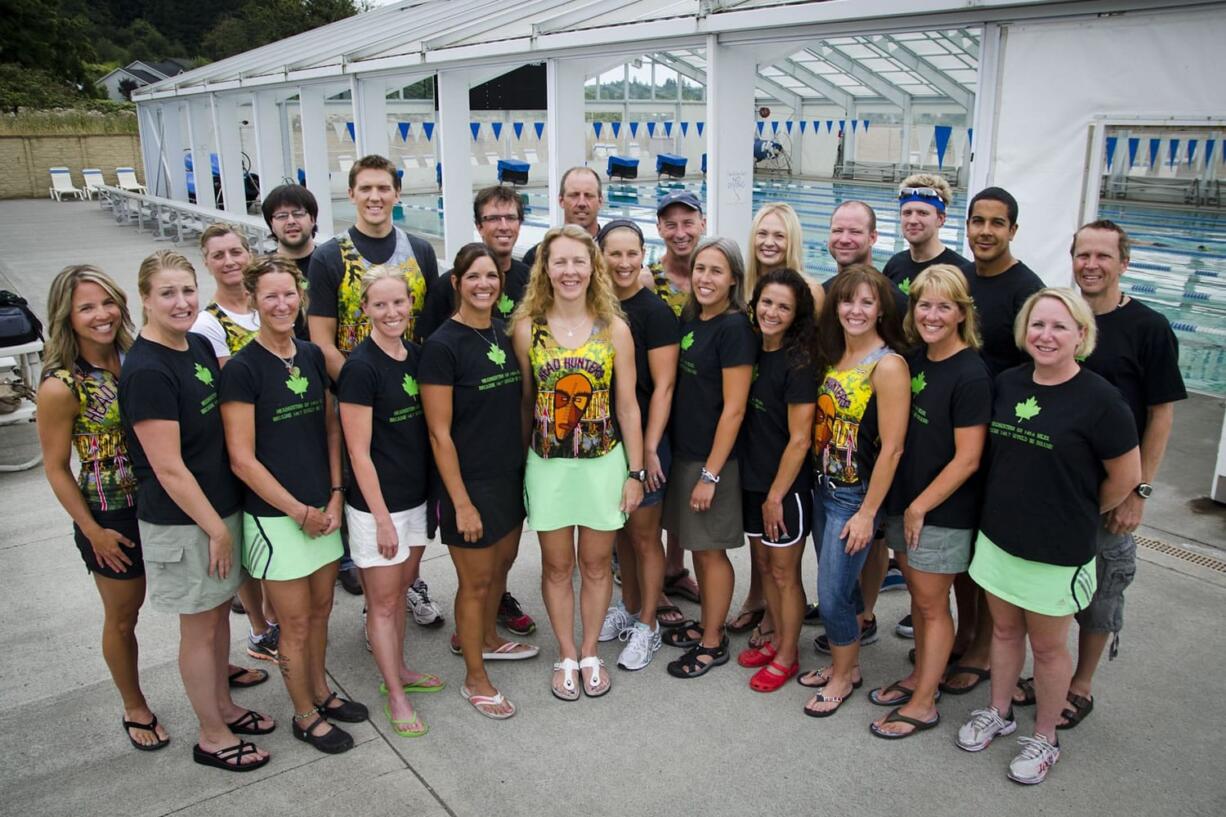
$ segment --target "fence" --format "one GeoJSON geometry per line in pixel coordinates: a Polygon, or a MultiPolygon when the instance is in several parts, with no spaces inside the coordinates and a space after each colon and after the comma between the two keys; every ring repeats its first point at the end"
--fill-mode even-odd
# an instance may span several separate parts
{"type": "Polygon", "coordinates": [[[68,166],[75,186],[82,187],[82,168],[99,168],[108,182],[114,182],[116,167],[130,166],[136,168],[139,176],[143,174],[139,137],[134,134],[84,134],[80,135],[32,135],[0,136],[0,199],[46,197],[49,186],[49,167],[68,166]]]}

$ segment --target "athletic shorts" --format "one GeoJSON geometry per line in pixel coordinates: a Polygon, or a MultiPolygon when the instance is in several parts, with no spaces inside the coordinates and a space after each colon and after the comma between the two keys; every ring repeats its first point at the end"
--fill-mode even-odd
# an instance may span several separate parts
{"type": "Polygon", "coordinates": [[[372,514],[346,505],[345,510],[351,559],[358,568],[372,568],[398,565],[407,560],[410,548],[429,544],[429,538],[426,533],[426,514],[428,503],[424,502],[418,506],[389,514],[398,535],[398,547],[394,558],[387,559],[380,555],[377,544],[377,528],[375,518],[372,514]]]}
{"type": "Polygon", "coordinates": [[[774,547],[787,547],[803,543],[811,529],[810,509],[811,491],[788,493],[782,500],[783,522],[786,533],[778,540],[773,540],[764,535],[764,525],[762,507],[767,497],[766,492],[742,491],[742,516],[745,535],[752,538],[760,538],[763,545],[774,547]]]}
{"type": "Polygon", "coordinates": [[[527,455],[524,483],[524,505],[527,510],[527,525],[534,531],[551,531],[579,525],[595,531],[618,531],[624,526],[626,516],[620,509],[623,491],[628,478],[627,465],[623,447],[618,445],[604,455],[591,458],[543,458],[530,450],[527,455]]]}
{"type": "Polygon", "coordinates": [[[1004,551],[980,531],[976,542],[975,553],[969,568],[969,575],[984,590],[1021,609],[1048,616],[1059,617],[1072,615],[1085,608],[1093,597],[1096,587],[1096,572],[1094,559],[1084,565],[1074,567],[1049,564],[1020,558],[1004,551]]]}
{"type": "Polygon", "coordinates": [[[92,545],[81,529],[74,522],[73,527],[74,541],[86,566],[88,572],[110,579],[123,580],[137,579],[146,576],[138,522],[135,508],[124,508],[110,511],[90,510],[94,520],[105,529],[113,530],[126,537],[134,543],[135,547],[130,548],[122,546],[124,554],[132,561],[125,572],[117,572],[97,560],[92,545]]]}
{"type": "Polygon", "coordinates": [[[307,577],[329,563],[339,561],[343,555],[343,546],[339,529],[329,534],[313,538],[308,536],[299,526],[298,522],[287,516],[256,516],[243,512],[243,565],[251,576],[259,580],[286,581],[307,577]]]}
{"type": "Polygon", "coordinates": [[[647,508],[663,503],[667,487],[667,481],[670,475],[671,467],[671,449],[667,433],[661,439],[657,449],[657,455],[661,464],[661,468],[666,481],[653,491],[646,492],[638,508],[647,508]]]}
{"type": "Polygon", "coordinates": [[[525,517],[523,498],[523,479],[517,471],[503,477],[494,479],[465,481],[465,487],[470,499],[481,517],[483,536],[477,542],[466,542],[457,528],[455,509],[447,492],[443,490],[438,501],[438,521],[441,541],[444,545],[468,548],[483,548],[491,546],[508,533],[522,525],[525,517]]]}

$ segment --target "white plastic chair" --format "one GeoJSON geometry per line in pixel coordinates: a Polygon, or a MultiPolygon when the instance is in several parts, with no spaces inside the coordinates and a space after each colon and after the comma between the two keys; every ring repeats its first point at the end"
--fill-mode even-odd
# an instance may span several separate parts
{"type": "Polygon", "coordinates": [[[132,167],[116,167],[116,173],[120,188],[126,191],[143,194],[147,192],[147,188],[139,183],[132,167]]]}
{"type": "Polygon", "coordinates": [[[102,189],[105,185],[105,181],[101,170],[96,168],[84,168],[82,172],[84,183],[83,189],[86,197],[92,200],[95,194],[101,193],[102,189]]]}
{"type": "Polygon", "coordinates": [[[72,182],[70,170],[62,166],[49,168],[52,185],[49,189],[49,197],[56,201],[62,201],[64,195],[73,195],[79,200],[85,197],[83,191],[74,187],[72,182]]]}

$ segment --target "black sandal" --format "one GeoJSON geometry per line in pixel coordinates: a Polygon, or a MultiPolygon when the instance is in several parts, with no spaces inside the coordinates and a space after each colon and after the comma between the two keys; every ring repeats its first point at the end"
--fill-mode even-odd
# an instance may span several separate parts
{"type": "Polygon", "coordinates": [[[679,678],[688,679],[700,677],[716,666],[725,664],[729,661],[728,638],[724,636],[719,646],[713,648],[704,646],[698,643],[679,658],[666,666],[669,674],[679,678]],[[712,658],[709,662],[700,661],[702,657],[712,658]]]}
{"type": "Polygon", "coordinates": [[[678,584],[684,579],[690,576],[689,570],[684,568],[677,573],[670,576],[666,576],[664,580],[664,592],[669,595],[676,595],[694,603],[701,603],[701,598],[699,593],[684,585],[678,584]]]}
{"type": "Polygon", "coordinates": [[[150,722],[146,724],[133,721],[122,720],[122,727],[125,734],[136,749],[143,751],[155,751],[163,748],[170,743],[170,737],[158,738],[156,743],[146,745],[140,743],[133,738],[128,730],[134,729],[150,732],[157,736],[156,728],[159,723],[155,714],[150,722]]]}
{"type": "Polygon", "coordinates": [[[899,682],[895,682],[883,688],[876,688],[870,691],[869,695],[870,701],[873,705],[883,706],[900,707],[911,701],[915,690],[906,688],[899,682]],[[882,700],[880,696],[892,692],[896,692],[900,693],[900,697],[891,699],[890,701],[882,700]]]}
{"type": "Polygon", "coordinates": [[[756,629],[765,616],[766,611],[764,607],[753,610],[742,610],[735,615],[731,621],[727,623],[726,627],[727,631],[733,634],[741,634],[756,629]],[[742,624],[736,623],[743,618],[747,620],[742,624]]]}
{"type": "Polygon", "coordinates": [[[1036,704],[1036,695],[1033,677],[1019,679],[1015,688],[1023,694],[1023,698],[1020,700],[1014,698],[1012,702],[1014,706],[1031,706],[1036,704]]]}
{"type": "Polygon", "coordinates": [[[316,708],[320,714],[331,720],[353,723],[359,723],[369,719],[369,711],[367,707],[360,703],[339,697],[337,693],[331,692],[316,708]],[[340,705],[333,708],[327,705],[334,700],[339,701],[340,705]]]}
{"type": "Polygon", "coordinates": [[[939,724],[940,718],[939,712],[932,721],[923,721],[905,716],[900,713],[900,709],[895,709],[884,718],[883,724],[894,723],[904,723],[914,727],[911,731],[900,733],[889,732],[881,729],[875,721],[870,723],[869,727],[872,734],[883,739],[892,740],[902,739],[933,728],[939,724]]]}
{"type": "Polygon", "coordinates": [[[656,618],[657,622],[662,629],[668,630],[683,626],[687,623],[687,619],[682,615],[682,610],[676,605],[670,603],[668,604],[658,604],[656,608],[656,618]],[[667,621],[662,618],[661,615],[682,616],[680,620],[673,620],[667,621]]]}
{"type": "Polygon", "coordinates": [[[962,687],[957,687],[949,685],[946,680],[942,680],[938,686],[939,691],[954,695],[964,695],[975,689],[983,682],[989,679],[991,674],[990,670],[956,664],[948,667],[945,678],[959,674],[968,674],[976,676],[974,682],[968,686],[962,687]]]}
{"type": "Polygon", "coordinates": [[[853,695],[856,689],[854,684],[852,689],[842,696],[825,695],[824,690],[816,692],[809,702],[804,705],[803,710],[805,715],[816,718],[825,718],[834,715],[841,707],[844,702],[853,695]],[[810,709],[810,704],[814,703],[833,703],[837,704],[833,709],[822,711],[814,710],[810,709]]]}
{"type": "Polygon", "coordinates": [[[1070,692],[1067,696],[1067,702],[1073,706],[1062,709],[1061,716],[1066,722],[1057,724],[1057,730],[1065,730],[1074,728],[1093,711],[1094,701],[1092,696],[1088,697],[1075,694],[1070,692]]]}
{"type": "Polygon", "coordinates": [[[229,675],[229,688],[247,688],[259,685],[265,682],[269,679],[269,673],[265,670],[257,668],[253,668],[249,669],[241,667],[229,675]],[[257,676],[257,680],[249,681],[239,681],[238,679],[247,674],[253,674],[257,676]]]}
{"type": "Polygon", "coordinates": [[[268,718],[272,725],[262,728],[259,723],[266,717],[253,710],[248,710],[245,714],[227,725],[231,732],[242,735],[261,735],[268,734],[274,731],[277,725],[268,718]]]}
{"type": "Polygon", "coordinates": [[[703,631],[699,623],[693,620],[688,619],[662,633],[661,638],[662,643],[677,648],[689,649],[699,644],[702,638],[703,631]],[[691,636],[690,632],[696,632],[697,636],[691,636]]]}
{"type": "Polygon", "coordinates": [[[199,764],[234,772],[246,772],[260,768],[268,763],[271,758],[270,754],[249,763],[243,763],[243,758],[247,755],[257,753],[257,748],[252,742],[241,741],[236,744],[210,753],[204,750],[197,743],[193,748],[193,760],[199,764]]]}
{"type": "Polygon", "coordinates": [[[293,722],[293,733],[294,737],[313,746],[320,751],[330,754],[340,754],[354,747],[354,741],[350,734],[333,725],[329,731],[320,735],[312,734],[311,730],[321,722],[326,722],[322,715],[317,715],[305,728],[299,725],[296,718],[293,722]]]}

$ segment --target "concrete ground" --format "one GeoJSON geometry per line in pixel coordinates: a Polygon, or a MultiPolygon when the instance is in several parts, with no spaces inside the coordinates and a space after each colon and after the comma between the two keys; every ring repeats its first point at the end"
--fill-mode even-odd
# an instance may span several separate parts
{"type": "MultiPolygon", "coordinates": [[[[885,711],[868,703],[867,690],[905,675],[908,643],[888,634],[862,652],[865,685],[834,718],[816,721],[800,714],[807,692],[793,684],[769,696],[747,689],[748,672],[732,663],[688,684],[667,676],[664,664],[678,653],[665,646],[649,669],[637,674],[614,671],[614,690],[603,699],[564,704],[549,695],[549,663],[555,654],[538,588],[539,562],[534,536],[527,534],[509,585],[541,627],[529,640],[542,646],[542,658],[493,667],[492,677],[521,710],[506,723],[482,719],[458,696],[463,666],[446,648],[450,626],[428,632],[410,625],[407,651],[414,667],[444,675],[448,689],[415,699],[432,731],[416,741],[396,737],[381,714],[376,673],[361,638],[361,600],[337,590],[328,665],[337,690],[372,706],[372,721],[352,728],[358,747],[343,756],[324,756],[289,735],[290,704],[278,680],[236,695],[238,702],[271,713],[281,724],[260,742],[275,758],[266,768],[242,776],[206,769],[190,762],[193,718],[178,677],[176,621],[149,611],[140,623],[142,677],[150,703],[174,737],[169,749],[151,755],[132,751],[119,728],[120,706],[99,650],[100,604],[71,541],[69,522],[38,470],[0,475],[0,505],[7,521],[0,543],[0,575],[4,575],[0,646],[0,813],[19,815],[365,815],[778,814],[1032,815],[1037,814],[1220,815],[1226,812],[1220,736],[1226,705],[1216,691],[1226,655],[1226,574],[1143,547],[1119,658],[1099,671],[1094,714],[1074,731],[1062,733],[1063,758],[1044,785],[1024,790],[1003,775],[1015,745],[1009,738],[979,755],[967,755],[952,744],[957,725],[986,700],[985,689],[943,700],[940,728],[897,744],[873,738],[866,725],[885,711]]],[[[114,223],[94,204],[0,201],[0,286],[24,293],[41,312],[50,277],[67,263],[94,262],[114,274],[133,296],[139,259],[165,244],[114,223]]],[[[1197,397],[1178,405],[1174,437],[1143,534],[1225,559],[1226,512],[1204,500],[1222,419],[1223,400],[1197,397]]],[[[443,547],[430,548],[422,571],[450,619],[456,577],[443,547]]],[[[0,463],[24,458],[36,445],[32,428],[0,428],[0,463]]],[[[884,594],[877,610],[885,633],[906,610],[906,593],[884,594]]],[[[808,644],[819,628],[805,628],[802,666],[820,665],[808,644]]],[[[732,556],[742,583],[747,577],[747,552],[732,556]]],[[[602,644],[601,655],[612,667],[619,644],[602,644]]],[[[236,659],[245,621],[233,617],[236,659]]],[[[1019,710],[1023,731],[1030,727],[1033,710],[1019,710]]],[[[813,587],[812,558],[805,563],[806,586],[813,587]]]]}

